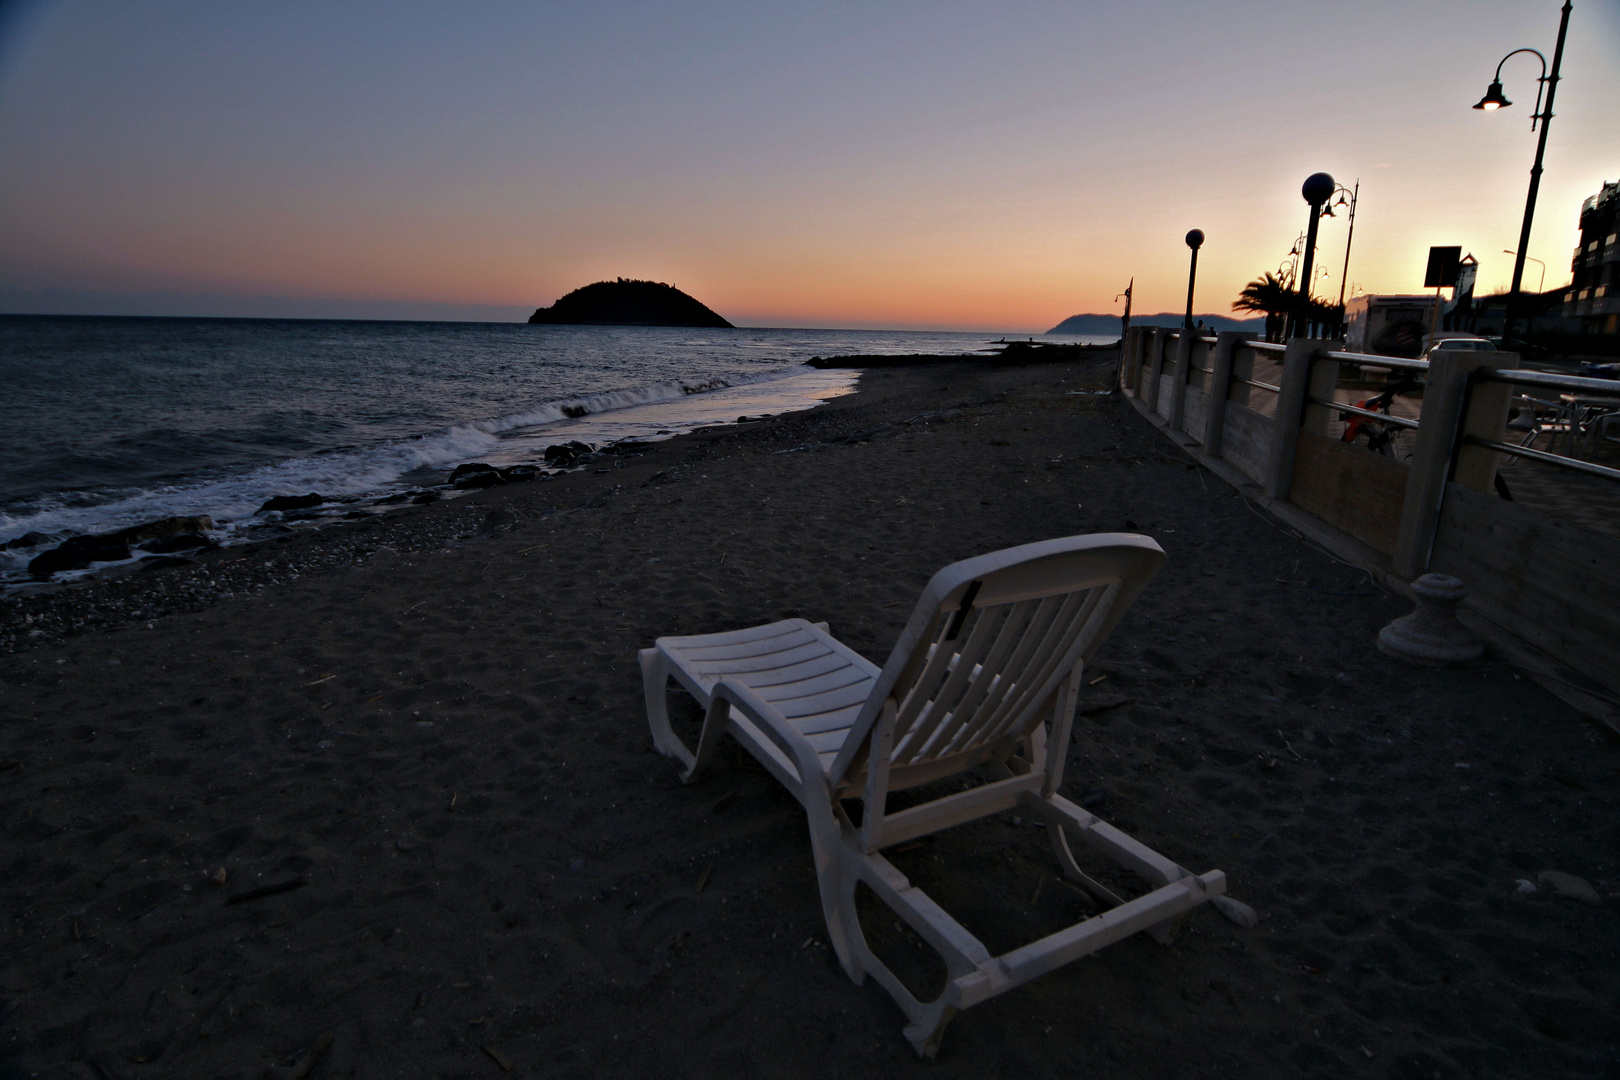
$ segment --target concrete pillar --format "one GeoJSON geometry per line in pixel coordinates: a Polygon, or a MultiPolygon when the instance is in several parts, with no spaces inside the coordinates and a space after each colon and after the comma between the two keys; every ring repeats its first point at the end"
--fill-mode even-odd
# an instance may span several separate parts
{"type": "Polygon", "coordinates": [[[1485,492],[1493,490],[1499,453],[1463,444],[1465,434],[1501,442],[1512,391],[1507,383],[1475,383],[1473,373],[1481,368],[1516,369],[1520,357],[1513,353],[1442,350],[1432,354],[1425,380],[1420,422],[1392,562],[1393,572],[1409,581],[1428,570],[1448,481],[1485,492]]]}

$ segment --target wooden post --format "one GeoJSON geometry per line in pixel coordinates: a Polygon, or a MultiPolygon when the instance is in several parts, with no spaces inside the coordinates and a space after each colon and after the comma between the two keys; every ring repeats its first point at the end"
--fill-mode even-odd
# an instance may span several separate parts
{"type": "Polygon", "coordinates": [[[1210,457],[1220,457],[1227,403],[1230,394],[1234,353],[1242,341],[1251,339],[1254,335],[1236,331],[1222,331],[1217,336],[1217,342],[1213,351],[1212,366],[1207,395],[1208,407],[1207,420],[1203,439],[1204,453],[1210,457]]]}
{"type": "Polygon", "coordinates": [[[1392,569],[1397,576],[1410,581],[1427,571],[1448,481],[1485,492],[1493,491],[1498,453],[1462,444],[1464,434],[1502,441],[1512,387],[1501,383],[1472,384],[1472,373],[1481,368],[1513,369],[1520,359],[1515,353],[1441,350],[1432,354],[1426,378],[1420,422],[1392,560],[1392,569]]]}
{"type": "Polygon", "coordinates": [[[1170,429],[1178,431],[1183,428],[1186,393],[1195,343],[1198,335],[1196,331],[1183,329],[1178,336],[1175,357],[1175,367],[1172,374],[1171,395],[1167,419],[1170,429]]]}

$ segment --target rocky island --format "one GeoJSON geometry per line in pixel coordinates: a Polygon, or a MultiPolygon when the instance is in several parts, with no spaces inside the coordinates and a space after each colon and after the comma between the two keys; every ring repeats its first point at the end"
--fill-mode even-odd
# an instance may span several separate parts
{"type": "Polygon", "coordinates": [[[670,285],[656,282],[619,278],[614,281],[597,282],[575,290],[558,299],[551,307],[538,309],[527,321],[532,324],[569,324],[732,328],[733,324],[694,298],[670,285]]]}

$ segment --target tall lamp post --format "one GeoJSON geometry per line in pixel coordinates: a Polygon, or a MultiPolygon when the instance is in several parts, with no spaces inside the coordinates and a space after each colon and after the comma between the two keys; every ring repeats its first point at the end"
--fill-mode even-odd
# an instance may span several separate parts
{"type": "Polygon", "coordinates": [[[1538,80],[1537,110],[1531,116],[1533,132],[1539,127],[1540,132],[1530,180],[1504,323],[1503,338],[1511,338],[1517,315],[1522,306],[1521,286],[1538,190],[1543,167],[1543,159],[1554,99],[1572,4],[1566,0],[1561,9],[1561,18],[1550,75],[1545,57],[1538,50],[1527,48],[1515,49],[1502,58],[1486,93],[1473,108],[1489,112],[1512,105],[1503,94],[1500,72],[1507,59],[1519,53],[1534,54],[1542,64],[1542,73],[1538,80]],[[1545,106],[1541,95],[1545,90],[1545,106]]]}
{"type": "Polygon", "coordinates": [[[1322,207],[1333,195],[1338,185],[1328,173],[1316,173],[1307,178],[1301,188],[1302,196],[1310,206],[1306,241],[1303,253],[1303,267],[1299,278],[1293,323],[1285,339],[1295,336],[1308,321],[1313,270],[1313,262],[1322,207]]]}
{"type": "Polygon", "coordinates": [[[1359,178],[1351,190],[1339,184],[1334,193],[1334,201],[1324,209],[1324,213],[1331,216],[1335,206],[1344,206],[1348,208],[1347,220],[1348,228],[1346,246],[1338,304],[1342,312],[1345,301],[1345,294],[1348,277],[1348,266],[1353,238],[1356,209],[1359,193],[1359,178]]]}
{"type": "Polygon", "coordinates": [[[1193,317],[1194,292],[1198,253],[1205,238],[1204,233],[1198,229],[1193,229],[1186,234],[1185,241],[1191,250],[1191,257],[1185,315],[1184,320],[1184,329],[1189,331],[1194,329],[1193,317]]]}

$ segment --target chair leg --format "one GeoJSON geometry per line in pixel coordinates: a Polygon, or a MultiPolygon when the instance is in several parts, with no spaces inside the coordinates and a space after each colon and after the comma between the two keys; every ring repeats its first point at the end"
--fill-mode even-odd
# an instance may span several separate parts
{"type": "Polygon", "coordinates": [[[655,747],[659,752],[677,762],[685,773],[691,772],[696,763],[695,757],[680,741],[673,731],[668,714],[666,695],[667,684],[671,673],[670,665],[657,648],[640,651],[638,655],[643,675],[645,705],[655,747]]]}
{"type": "Polygon", "coordinates": [[[829,807],[813,801],[806,807],[814,863],[826,927],[830,942],[844,971],[858,986],[864,983],[867,971],[861,962],[855,942],[864,944],[855,911],[854,897],[858,876],[846,873],[840,848],[838,824],[829,807]]]}

